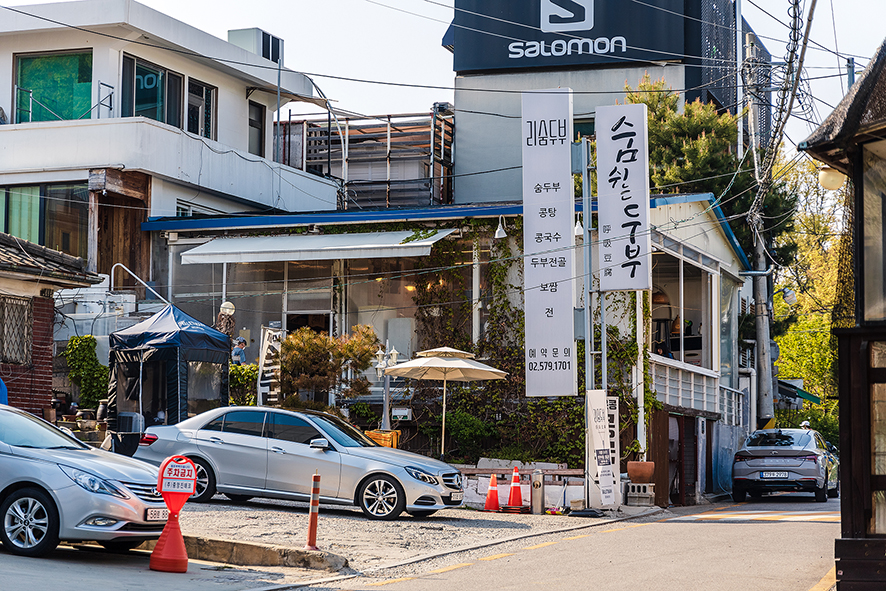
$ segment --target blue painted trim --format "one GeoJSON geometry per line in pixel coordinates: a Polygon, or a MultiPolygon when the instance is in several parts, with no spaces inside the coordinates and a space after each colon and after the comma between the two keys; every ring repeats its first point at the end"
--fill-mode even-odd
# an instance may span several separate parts
{"type": "MultiPolygon", "coordinates": [[[[282,228],[304,226],[315,224],[321,225],[381,223],[420,221],[437,221],[470,218],[494,218],[500,216],[520,216],[523,212],[522,202],[507,203],[439,206],[417,209],[354,210],[293,214],[265,215],[246,215],[237,217],[175,218],[168,217],[150,218],[140,226],[143,231],[195,231],[282,228]]],[[[650,200],[650,207],[656,208],[661,206],[705,201],[713,205],[715,197],[711,192],[702,194],[662,195],[653,196],[650,200]]],[[[752,268],[720,208],[714,204],[712,208],[728,241],[746,270],[752,268]]],[[[583,205],[580,200],[575,203],[576,214],[582,212],[583,205]]],[[[593,211],[598,210],[594,202],[593,211]]]]}

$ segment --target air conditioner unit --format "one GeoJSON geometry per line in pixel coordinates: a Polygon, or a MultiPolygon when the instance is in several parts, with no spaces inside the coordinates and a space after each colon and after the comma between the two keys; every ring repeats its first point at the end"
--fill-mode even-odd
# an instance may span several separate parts
{"type": "Polygon", "coordinates": [[[279,62],[282,67],[283,63],[283,40],[260,29],[256,28],[248,28],[250,29],[228,30],[228,42],[269,60],[275,63],[279,62]]]}

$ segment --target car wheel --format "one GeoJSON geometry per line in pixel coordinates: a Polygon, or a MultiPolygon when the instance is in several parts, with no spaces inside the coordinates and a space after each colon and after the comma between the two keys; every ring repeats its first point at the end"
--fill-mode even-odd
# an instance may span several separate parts
{"type": "Polygon", "coordinates": [[[432,515],[438,511],[435,510],[418,510],[414,511],[408,511],[409,514],[415,518],[426,518],[432,515]]]}
{"type": "Polygon", "coordinates": [[[736,486],[733,486],[732,497],[735,502],[743,502],[746,500],[746,496],[747,492],[743,489],[736,486]]]}
{"type": "Polygon", "coordinates": [[[100,541],[99,544],[104,548],[110,552],[119,553],[127,552],[136,548],[143,544],[143,540],[114,540],[110,541],[100,541]]]}
{"type": "Polygon", "coordinates": [[[26,488],[13,492],[0,506],[0,513],[3,519],[3,526],[0,530],[0,539],[7,550],[12,553],[23,556],[36,557],[46,555],[59,545],[59,518],[57,510],[51,498],[42,490],[34,488],[26,488]]]}
{"type": "Polygon", "coordinates": [[[224,493],[227,498],[236,503],[245,503],[252,499],[253,497],[249,495],[236,494],[230,493],[224,493]]]}
{"type": "Polygon", "coordinates": [[[380,520],[392,520],[398,517],[403,511],[405,507],[405,494],[400,484],[392,477],[385,475],[374,475],[365,481],[360,488],[358,495],[359,506],[368,518],[380,520]]]}
{"type": "Polygon", "coordinates": [[[214,495],[216,491],[216,479],[212,469],[205,460],[198,458],[190,458],[195,464],[197,475],[195,486],[195,492],[188,500],[199,503],[208,502],[214,495]]]}
{"type": "Polygon", "coordinates": [[[828,497],[827,484],[826,479],[823,483],[822,487],[815,489],[815,501],[820,503],[827,502],[828,497]]]}

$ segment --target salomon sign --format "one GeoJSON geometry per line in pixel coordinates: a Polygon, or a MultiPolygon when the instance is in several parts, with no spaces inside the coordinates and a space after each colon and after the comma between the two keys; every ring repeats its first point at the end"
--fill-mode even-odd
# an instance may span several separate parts
{"type": "Polygon", "coordinates": [[[521,68],[521,69],[638,62],[640,68],[644,62],[684,59],[684,33],[683,0],[649,0],[643,3],[627,2],[620,0],[456,0],[454,27],[454,70],[461,72],[521,68]]]}

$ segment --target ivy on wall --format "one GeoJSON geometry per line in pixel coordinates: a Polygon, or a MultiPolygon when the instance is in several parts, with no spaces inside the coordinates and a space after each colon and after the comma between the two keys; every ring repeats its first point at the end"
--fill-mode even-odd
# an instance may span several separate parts
{"type": "Polygon", "coordinates": [[[73,383],[79,387],[80,391],[79,403],[81,408],[97,409],[99,400],[106,398],[108,394],[109,368],[99,362],[96,353],[97,340],[91,335],[86,335],[82,337],[72,337],[61,355],[65,357],[69,370],[69,377],[73,383]]]}

